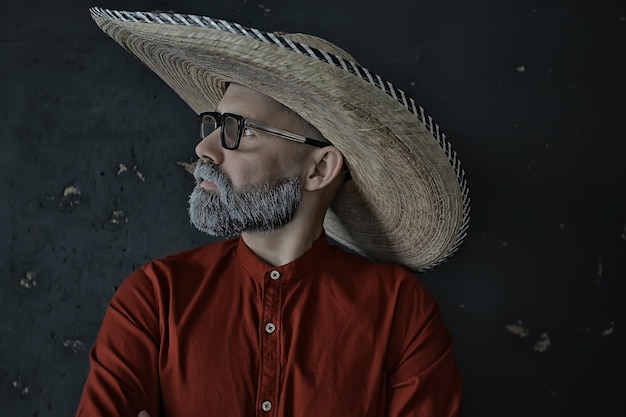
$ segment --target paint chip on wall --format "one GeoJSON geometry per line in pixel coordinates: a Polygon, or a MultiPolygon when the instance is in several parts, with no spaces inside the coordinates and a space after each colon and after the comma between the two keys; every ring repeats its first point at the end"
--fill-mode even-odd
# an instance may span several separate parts
{"type": "MultiPolygon", "coordinates": [[[[142,182],[145,182],[145,177],[142,172],[138,170],[137,165],[134,165],[131,170],[142,182]]],[[[124,173],[129,171],[128,167],[124,164],[119,162],[118,167],[117,174],[118,176],[124,173]]]]}
{"type": "Polygon", "coordinates": [[[123,173],[127,171],[128,170],[124,163],[118,163],[119,167],[117,173],[118,176],[123,173]]]}
{"type": "Polygon", "coordinates": [[[271,9],[266,7],[263,5],[262,4],[258,4],[258,7],[262,9],[265,15],[267,15],[270,11],[271,13],[271,9]]]}
{"type": "Polygon", "coordinates": [[[35,280],[36,276],[36,273],[32,271],[27,271],[25,277],[20,280],[20,286],[26,289],[33,289],[38,286],[37,285],[37,281],[35,280]]]}
{"type": "Polygon", "coordinates": [[[528,336],[529,332],[528,328],[524,327],[521,320],[514,324],[509,324],[505,326],[506,330],[513,334],[517,335],[521,338],[525,338],[528,336]]]}
{"type": "Polygon", "coordinates": [[[136,176],[143,182],[145,182],[145,178],[143,174],[138,170],[136,164],[132,169],[136,176]]]}
{"type": "Polygon", "coordinates": [[[63,195],[63,197],[78,196],[82,195],[81,194],[80,190],[76,187],[72,185],[73,186],[68,186],[64,188],[63,195]]]}
{"type": "Polygon", "coordinates": [[[11,382],[11,386],[15,389],[19,389],[22,396],[25,396],[29,394],[30,390],[28,386],[22,386],[21,380],[20,382],[19,380],[19,376],[18,379],[14,380],[11,382]]]}
{"type": "Polygon", "coordinates": [[[177,164],[181,166],[185,169],[185,171],[192,175],[194,174],[195,168],[197,164],[197,162],[189,163],[185,162],[177,161],[177,164]]]}
{"type": "Polygon", "coordinates": [[[545,332],[539,336],[539,340],[536,341],[533,350],[536,351],[540,353],[545,353],[549,348],[551,344],[548,334],[545,332]]]}
{"type": "Polygon", "coordinates": [[[122,210],[115,210],[112,212],[112,216],[109,222],[113,224],[117,224],[126,223],[128,222],[128,218],[127,218],[122,210]]]}
{"type": "MultiPolygon", "coordinates": [[[[73,185],[68,186],[64,187],[61,198],[58,204],[59,207],[67,206],[72,207],[80,203],[81,196],[82,194],[79,188],[73,185]]],[[[50,200],[54,200],[54,196],[48,199],[50,200]]]]}
{"type": "Polygon", "coordinates": [[[76,353],[81,350],[84,350],[84,344],[82,341],[77,339],[73,340],[69,339],[65,339],[63,342],[63,346],[70,349],[73,353],[76,353]]]}

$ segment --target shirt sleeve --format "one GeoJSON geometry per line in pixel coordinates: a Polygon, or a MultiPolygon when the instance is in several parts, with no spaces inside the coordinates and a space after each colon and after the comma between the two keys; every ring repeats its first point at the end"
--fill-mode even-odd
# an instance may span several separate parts
{"type": "Polygon", "coordinates": [[[403,289],[396,312],[397,318],[394,328],[394,339],[400,341],[394,349],[396,353],[388,379],[388,417],[454,417],[459,416],[462,396],[462,385],[459,371],[453,354],[452,339],[444,325],[434,298],[413,276],[412,282],[403,289]]]}
{"type": "Polygon", "coordinates": [[[86,417],[105,416],[136,417],[141,410],[147,410],[152,417],[159,417],[159,407],[160,389],[158,368],[159,334],[159,324],[154,287],[142,269],[138,270],[126,279],[116,292],[107,309],[95,343],[90,352],[90,369],[75,416],[86,417]]]}

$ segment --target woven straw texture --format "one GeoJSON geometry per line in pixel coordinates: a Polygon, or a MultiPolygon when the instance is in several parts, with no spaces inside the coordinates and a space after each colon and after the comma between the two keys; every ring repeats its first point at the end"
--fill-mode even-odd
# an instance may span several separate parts
{"type": "Polygon", "coordinates": [[[409,111],[405,94],[390,87],[384,90],[371,81],[385,82],[368,72],[365,79],[348,70],[358,64],[344,51],[323,39],[303,34],[264,34],[279,41],[266,41],[247,36],[252,30],[235,24],[197,17],[207,23],[202,27],[176,23],[185,16],[162,14],[150,17],[151,22],[135,21],[146,14],[136,15],[93,9],[92,16],[101,29],[159,75],[196,113],[214,110],[222,96],[227,82],[235,82],[262,92],[292,109],[313,125],[344,154],[353,178],[345,183],[327,213],[324,225],[328,235],[340,243],[375,260],[399,263],[413,270],[428,270],[450,256],[462,241],[469,221],[469,201],[464,175],[456,156],[438,132],[418,119],[415,106],[409,111]],[[333,65],[310,54],[325,56],[341,64],[333,65]],[[309,54],[293,51],[294,46],[300,50],[310,50],[309,54]]]}

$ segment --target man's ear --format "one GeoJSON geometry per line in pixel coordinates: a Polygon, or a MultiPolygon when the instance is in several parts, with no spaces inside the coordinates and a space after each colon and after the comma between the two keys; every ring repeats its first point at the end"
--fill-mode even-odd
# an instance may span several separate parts
{"type": "Polygon", "coordinates": [[[311,155],[310,166],[303,184],[305,190],[309,191],[313,191],[325,188],[335,180],[341,174],[343,166],[343,155],[335,146],[327,146],[315,150],[311,155]]]}

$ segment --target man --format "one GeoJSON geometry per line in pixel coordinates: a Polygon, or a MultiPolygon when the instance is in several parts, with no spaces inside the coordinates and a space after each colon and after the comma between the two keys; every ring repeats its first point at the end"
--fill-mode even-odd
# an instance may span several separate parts
{"type": "Polygon", "coordinates": [[[200,116],[201,140],[197,146],[196,186],[190,198],[189,219],[199,229],[210,234],[236,237],[148,263],[127,278],[113,297],[90,356],[91,368],[76,415],[181,416],[456,416],[459,412],[462,388],[449,337],[433,299],[414,276],[396,262],[414,269],[429,269],[447,257],[459,245],[467,226],[468,198],[457,158],[441,138],[442,146],[418,118],[414,102],[358,65],[348,54],[328,42],[305,35],[270,34],[205,17],[93,10],[91,15],[104,30],[162,77],[200,116]],[[377,263],[327,243],[326,234],[351,248],[385,263],[377,263]]]}

